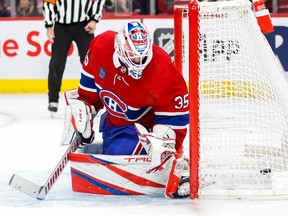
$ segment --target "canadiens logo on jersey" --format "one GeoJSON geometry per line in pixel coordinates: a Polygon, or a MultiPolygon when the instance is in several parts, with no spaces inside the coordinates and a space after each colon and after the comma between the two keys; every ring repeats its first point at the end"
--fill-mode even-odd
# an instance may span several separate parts
{"type": "Polygon", "coordinates": [[[104,68],[100,67],[99,72],[100,73],[98,73],[100,78],[105,79],[106,74],[106,70],[104,68]]]}
{"type": "Polygon", "coordinates": [[[112,92],[107,90],[101,89],[99,95],[103,102],[108,112],[112,115],[116,117],[130,121],[135,121],[137,120],[147,113],[147,112],[152,108],[147,106],[139,109],[138,108],[134,108],[129,106],[125,103],[116,95],[112,92]]]}

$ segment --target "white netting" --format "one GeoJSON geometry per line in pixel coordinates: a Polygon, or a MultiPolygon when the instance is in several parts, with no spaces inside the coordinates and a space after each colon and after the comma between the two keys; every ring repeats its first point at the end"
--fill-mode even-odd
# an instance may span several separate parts
{"type": "MultiPolygon", "coordinates": [[[[248,0],[235,0],[227,2],[200,2],[200,42],[199,46],[200,66],[200,84],[199,88],[200,96],[199,112],[200,142],[199,175],[199,196],[205,196],[231,195],[238,197],[244,196],[273,195],[288,195],[288,189],[288,111],[288,86],[281,67],[264,36],[261,32],[248,0]]],[[[188,43],[184,39],[184,48],[188,49],[188,43]]],[[[184,74],[188,67],[183,64],[184,74]]],[[[183,56],[187,63],[187,55],[183,56]]]]}

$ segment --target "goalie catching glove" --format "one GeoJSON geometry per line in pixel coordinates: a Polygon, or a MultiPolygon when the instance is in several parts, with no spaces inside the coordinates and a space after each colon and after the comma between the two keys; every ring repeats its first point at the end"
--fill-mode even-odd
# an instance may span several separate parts
{"type": "Polygon", "coordinates": [[[148,132],[145,127],[137,123],[135,123],[135,127],[137,131],[140,141],[148,155],[151,159],[151,163],[150,167],[147,171],[147,173],[155,172],[157,171],[161,171],[165,166],[171,157],[176,154],[175,143],[176,145],[176,137],[175,133],[172,129],[167,126],[163,125],[155,125],[153,128],[153,132],[151,133],[148,132]]]}
{"type": "Polygon", "coordinates": [[[82,148],[85,144],[83,143],[92,143],[94,139],[93,121],[97,113],[94,107],[81,100],[77,99],[78,97],[77,89],[73,90],[67,91],[64,94],[66,101],[65,119],[63,132],[62,134],[61,145],[69,144],[76,134],[76,130],[81,134],[83,138],[83,142],[79,148],[82,148]]]}

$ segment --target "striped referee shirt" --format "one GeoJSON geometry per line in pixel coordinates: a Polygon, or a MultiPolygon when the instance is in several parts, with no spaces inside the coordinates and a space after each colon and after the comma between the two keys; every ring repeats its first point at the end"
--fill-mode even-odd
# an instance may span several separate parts
{"type": "Polygon", "coordinates": [[[102,12],[105,0],[44,0],[43,8],[44,20],[46,28],[53,27],[55,22],[58,22],[64,24],[69,24],[81,22],[86,21],[95,20],[97,23],[102,17],[102,12]]]}

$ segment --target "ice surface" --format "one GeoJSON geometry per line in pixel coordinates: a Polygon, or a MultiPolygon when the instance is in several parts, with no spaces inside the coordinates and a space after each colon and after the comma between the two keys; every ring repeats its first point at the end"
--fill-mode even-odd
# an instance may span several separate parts
{"type": "Polygon", "coordinates": [[[52,119],[47,109],[48,98],[46,94],[0,94],[0,143],[1,147],[0,156],[0,212],[1,216],[8,215],[25,215],[30,216],[34,215],[51,214],[79,215],[83,214],[88,215],[111,215],[115,216],[120,215],[155,215],[159,216],[163,215],[218,216],[273,216],[288,216],[288,200],[274,200],[258,201],[236,200],[192,200],[188,199],[180,200],[173,200],[162,197],[134,196],[103,196],[91,194],[76,193],[72,191],[70,175],[69,164],[59,178],[47,196],[45,200],[40,201],[30,197],[8,186],[12,175],[16,173],[40,185],[43,184],[50,174],[67,148],[59,145],[62,133],[64,120],[64,107],[63,100],[61,97],[60,109],[56,116],[52,119]]]}

